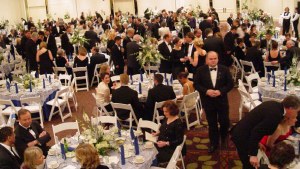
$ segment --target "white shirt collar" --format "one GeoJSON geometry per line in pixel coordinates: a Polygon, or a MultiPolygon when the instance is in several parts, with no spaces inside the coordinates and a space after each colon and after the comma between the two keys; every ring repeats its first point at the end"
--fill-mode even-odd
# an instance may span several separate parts
{"type": "Polygon", "coordinates": [[[25,129],[27,130],[30,126],[28,127],[23,126],[19,121],[19,125],[25,129]]]}
{"type": "Polygon", "coordinates": [[[0,144],[8,150],[11,151],[11,146],[7,145],[3,143],[0,143],[0,144]]]}

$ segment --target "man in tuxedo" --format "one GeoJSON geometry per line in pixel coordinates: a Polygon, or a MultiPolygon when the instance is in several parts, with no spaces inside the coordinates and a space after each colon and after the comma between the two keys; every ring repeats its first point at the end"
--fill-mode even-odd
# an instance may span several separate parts
{"type": "Polygon", "coordinates": [[[133,41],[128,43],[127,44],[126,46],[127,50],[127,73],[128,75],[132,75],[140,73],[141,69],[141,67],[136,57],[139,55],[139,51],[141,51],[141,46],[139,45],[140,41],[140,35],[134,35],[133,37],[133,41]]]}
{"type": "Polygon", "coordinates": [[[147,110],[146,114],[147,113],[144,117],[148,120],[152,120],[153,116],[154,109],[155,105],[155,102],[159,102],[168,100],[172,100],[176,98],[176,96],[173,90],[172,86],[167,86],[163,84],[162,84],[164,79],[162,75],[160,74],[155,74],[154,77],[154,87],[148,91],[148,95],[146,103],[147,110]]]}
{"type": "MultiPolygon", "coordinates": [[[[299,62],[300,56],[300,48],[296,47],[294,42],[292,41],[294,40],[290,40],[286,42],[287,51],[286,52],[286,56],[282,58],[278,61],[279,62],[281,66],[281,68],[285,68],[285,66],[288,70],[292,65],[293,57],[296,57],[299,62]]],[[[272,63],[276,63],[277,61],[273,61],[272,63]]]]}
{"type": "Polygon", "coordinates": [[[94,28],[95,27],[91,26],[89,27],[89,31],[86,31],[84,34],[84,36],[87,40],[88,38],[88,43],[85,43],[84,45],[88,52],[91,51],[92,47],[96,46],[96,43],[100,42],[100,40],[97,35],[97,34],[94,30],[94,28]]]}
{"type": "MultiPolygon", "coordinates": [[[[185,58],[189,58],[189,57],[193,58],[193,55],[196,50],[196,48],[194,46],[193,42],[195,38],[194,34],[191,32],[190,32],[186,34],[184,38],[184,42],[185,42],[183,46],[183,49],[185,54],[185,58]]],[[[187,59],[186,64],[187,68],[189,72],[193,72],[193,67],[187,59]]]]}
{"type": "Polygon", "coordinates": [[[112,48],[111,54],[111,58],[115,67],[114,73],[117,75],[119,75],[123,73],[124,71],[124,65],[125,65],[124,61],[123,54],[121,46],[121,37],[117,36],[116,36],[114,40],[115,40],[115,43],[113,47],[112,48]]]}
{"type": "Polygon", "coordinates": [[[47,50],[48,48],[51,52],[53,57],[56,58],[57,56],[57,47],[55,38],[51,33],[50,28],[47,28],[45,31],[45,40],[47,44],[47,50]]]}
{"type": "Polygon", "coordinates": [[[268,51],[271,50],[272,46],[272,43],[276,42],[270,38],[272,38],[272,33],[271,31],[267,31],[266,34],[265,39],[261,40],[261,43],[260,48],[265,49],[268,51]]]}
{"type": "Polygon", "coordinates": [[[61,45],[62,49],[64,49],[67,56],[68,56],[72,55],[74,51],[74,47],[73,46],[70,42],[70,39],[72,35],[71,33],[72,29],[70,26],[68,26],[65,33],[63,35],[62,33],[61,40],[61,45]]]}
{"type": "Polygon", "coordinates": [[[134,35],[135,30],[132,28],[128,28],[127,31],[127,35],[123,40],[123,45],[122,43],[124,50],[124,58],[126,61],[127,57],[127,48],[126,47],[127,43],[131,42],[134,35]]]}
{"type": "Polygon", "coordinates": [[[23,59],[26,58],[26,54],[25,47],[27,40],[29,40],[31,37],[31,32],[29,30],[25,30],[24,34],[21,39],[21,53],[18,54],[22,55],[23,59]]]}
{"type": "Polygon", "coordinates": [[[230,16],[227,18],[227,22],[231,27],[233,23],[233,13],[230,13],[230,16]]]}
{"type": "Polygon", "coordinates": [[[59,23],[60,22],[56,22],[54,27],[52,27],[52,34],[54,37],[58,37],[62,35],[63,33],[63,31],[65,31],[64,27],[60,26],[59,23]]]}
{"type": "Polygon", "coordinates": [[[93,47],[91,50],[92,56],[90,58],[90,63],[88,69],[88,75],[90,84],[92,85],[94,84],[91,84],[93,76],[94,76],[94,70],[97,64],[100,64],[108,61],[108,59],[106,59],[104,54],[100,54],[99,51],[99,47],[93,47]]]}
{"type": "Polygon", "coordinates": [[[234,51],[236,44],[236,40],[238,37],[237,31],[237,27],[236,26],[232,26],[230,31],[225,35],[224,40],[224,45],[226,53],[225,56],[225,60],[226,66],[231,66],[231,65],[233,61],[232,62],[231,56],[234,52],[234,51]]]}
{"type": "Polygon", "coordinates": [[[0,168],[3,169],[20,169],[20,166],[22,162],[19,155],[16,150],[14,146],[15,140],[15,135],[13,129],[13,128],[7,126],[0,128],[0,168]]]}
{"type": "Polygon", "coordinates": [[[200,22],[199,27],[201,30],[203,34],[203,36],[202,34],[204,40],[207,36],[207,34],[205,30],[209,28],[213,29],[211,28],[213,27],[212,23],[211,18],[208,18],[205,14],[204,20],[200,22]]]}
{"type": "Polygon", "coordinates": [[[146,30],[142,22],[141,23],[141,18],[137,18],[134,26],[135,32],[136,30],[135,34],[139,34],[140,36],[144,37],[146,30]]]}
{"type": "Polygon", "coordinates": [[[47,156],[47,155],[49,148],[47,144],[51,139],[50,134],[45,131],[37,122],[32,121],[31,114],[30,110],[25,109],[21,109],[18,111],[18,115],[19,123],[16,125],[15,130],[16,140],[15,144],[17,151],[21,158],[22,159],[23,159],[23,155],[26,148],[28,147],[37,146],[42,149],[44,155],[47,156]]]}
{"type": "Polygon", "coordinates": [[[38,68],[36,58],[37,49],[37,45],[36,43],[38,39],[38,33],[34,32],[35,33],[32,33],[31,37],[32,38],[27,40],[25,46],[26,62],[26,67],[28,70],[26,71],[37,71],[38,68]]]}
{"type": "Polygon", "coordinates": [[[160,24],[159,23],[160,19],[159,16],[157,16],[151,20],[152,24],[151,23],[151,28],[152,36],[157,39],[161,38],[159,36],[158,28],[159,29],[160,28],[160,24]]]}
{"type": "Polygon", "coordinates": [[[288,95],[281,103],[273,101],[264,102],[252,110],[234,126],[231,130],[231,137],[237,149],[240,158],[243,164],[243,169],[253,169],[259,167],[259,162],[257,156],[258,151],[259,147],[259,143],[262,138],[267,135],[272,135],[277,128],[279,123],[285,118],[296,121],[297,119],[297,113],[300,109],[300,99],[295,95],[288,95]]]}
{"type": "Polygon", "coordinates": [[[210,146],[208,150],[209,153],[213,153],[217,149],[219,145],[219,137],[221,136],[222,145],[226,142],[226,138],[228,133],[229,125],[229,106],[228,101],[227,94],[233,87],[233,82],[232,77],[228,68],[222,65],[218,65],[218,55],[215,51],[211,51],[207,53],[206,60],[206,65],[202,66],[197,69],[196,74],[194,81],[195,88],[200,94],[203,107],[205,111],[209,127],[209,132],[210,146]],[[218,129],[218,121],[221,127],[218,129]]]}
{"type": "MultiPolygon", "coordinates": [[[[138,98],[138,92],[132,89],[128,86],[129,80],[129,76],[126,74],[122,74],[121,73],[120,78],[121,87],[112,91],[112,96],[111,101],[115,103],[131,104],[132,107],[137,118],[137,120],[140,118],[142,118],[142,106],[139,101],[138,98]]],[[[126,111],[117,110],[117,116],[121,119],[126,119],[129,117],[129,113],[126,111]]]]}
{"type": "Polygon", "coordinates": [[[285,36],[285,40],[284,40],[282,45],[285,46],[286,46],[287,41],[292,40],[293,41],[295,45],[293,46],[298,47],[298,42],[294,40],[291,38],[291,34],[290,33],[286,33],[285,36]]]}
{"type": "Polygon", "coordinates": [[[172,71],[172,62],[170,61],[171,57],[172,48],[173,48],[171,43],[172,37],[169,33],[163,36],[164,42],[158,45],[158,50],[160,53],[160,54],[165,58],[161,60],[159,71],[162,73],[171,73],[172,71]]]}
{"type": "Polygon", "coordinates": [[[204,47],[203,47],[207,52],[212,51],[216,52],[218,55],[219,64],[221,64],[225,65],[226,62],[224,61],[226,60],[223,55],[224,55],[224,51],[225,51],[224,47],[224,43],[222,39],[217,37],[213,36],[213,30],[210,28],[209,28],[205,30],[205,35],[206,33],[207,37],[204,41],[204,47]]]}

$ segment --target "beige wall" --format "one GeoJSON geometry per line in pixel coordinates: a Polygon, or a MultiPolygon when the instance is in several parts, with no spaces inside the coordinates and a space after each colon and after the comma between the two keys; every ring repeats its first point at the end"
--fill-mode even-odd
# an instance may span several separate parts
{"type": "Polygon", "coordinates": [[[12,25],[15,25],[16,23],[21,22],[20,18],[26,18],[25,11],[25,7],[24,0],[0,0],[1,3],[3,1],[2,5],[0,5],[0,20],[8,20],[11,22],[8,24],[12,25]]]}

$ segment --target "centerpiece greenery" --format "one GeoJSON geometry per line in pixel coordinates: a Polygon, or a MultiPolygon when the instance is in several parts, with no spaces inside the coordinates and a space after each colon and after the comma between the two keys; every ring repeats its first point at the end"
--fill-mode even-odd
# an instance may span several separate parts
{"type": "Polygon", "coordinates": [[[290,72],[287,76],[287,80],[288,84],[292,83],[295,86],[300,86],[300,72],[298,68],[297,67],[297,66],[299,62],[298,58],[295,55],[292,60],[292,65],[289,70],[291,70],[288,72],[290,72]]]}
{"type": "Polygon", "coordinates": [[[70,15],[67,11],[64,16],[64,19],[70,19],[70,15]]]}
{"type": "Polygon", "coordinates": [[[261,14],[259,10],[257,9],[251,9],[253,10],[249,10],[248,15],[250,19],[250,20],[255,21],[256,21],[260,20],[261,14]]]}
{"type": "Polygon", "coordinates": [[[87,22],[88,21],[92,21],[93,19],[93,15],[92,17],[91,12],[89,12],[86,17],[87,22]]]}
{"type": "Polygon", "coordinates": [[[83,121],[80,121],[79,123],[84,131],[83,130],[84,141],[87,142],[95,147],[100,155],[104,156],[108,154],[109,151],[115,150],[117,149],[117,145],[111,144],[114,140],[114,136],[118,131],[117,127],[114,127],[111,129],[106,133],[104,132],[104,128],[100,125],[102,124],[93,123],[85,112],[83,112],[83,121]]]}
{"type": "Polygon", "coordinates": [[[30,87],[30,83],[31,81],[31,86],[34,87],[37,83],[37,82],[34,77],[30,74],[25,74],[24,76],[23,74],[23,78],[22,82],[23,80],[23,85],[25,89],[29,89],[30,87]]]}
{"type": "Polygon", "coordinates": [[[0,21],[0,29],[7,29],[5,28],[9,25],[9,21],[7,20],[4,20],[0,21]]]}
{"type": "Polygon", "coordinates": [[[73,44],[80,44],[78,45],[83,46],[85,43],[88,44],[88,38],[87,40],[84,36],[80,35],[80,31],[77,29],[75,29],[73,34],[71,38],[70,37],[70,42],[73,44]]]}

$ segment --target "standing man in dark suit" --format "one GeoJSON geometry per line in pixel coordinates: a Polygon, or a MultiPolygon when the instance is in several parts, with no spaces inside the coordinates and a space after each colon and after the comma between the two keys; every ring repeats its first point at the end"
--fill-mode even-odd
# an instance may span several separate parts
{"type": "MultiPolygon", "coordinates": [[[[140,117],[141,119],[142,117],[142,106],[139,102],[138,97],[138,92],[132,89],[128,86],[129,80],[129,76],[126,74],[122,74],[121,73],[120,78],[121,87],[112,91],[112,96],[111,101],[115,103],[131,104],[132,107],[137,118],[138,121],[140,117]]],[[[129,113],[128,113],[125,111],[119,111],[121,110],[117,111],[117,114],[120,119],[126,119],[129,117],[129,113]]]]}
{"type": "Polygon", "coordinates": [[[62,35],[63,33],[63,31],[65,31],[64,27],[59,25],[59,22],[58,21],[56,22],[54,27],[52,27],[52,34],[54,37],[58,37],[62,35]]]}
{"type": "Polygon", "coordinates": [[[131,42],[134,35],[135,30],[132,28],[128,28],[127,31],[127,35],[123,40],[123,45],[122,43],[124,50],[124,58],[126,61],[127,57],[127,48],[126,47],[127,43],[131,42]]]}
{"type": "Polygon", "coordinates": [[[115,43],[113,47],[112,48],[111,54],[111,58],[115,67],[114,73],[117,75],[119,75],[123,73],[124,71],[124,65],[125,65],[124,61],[123,54],[121,46],[121,37],[117,36],[116,36],[114,40],[115,40],[115,43]]]}
{"type": "Polygon", "coordinates": [[[172,100],[176,98],[176,96],[173,90],[172,86],[167,86],[163,84],[162,83],[164,79],[162,75],[160,74],[155,74],[154,77],[154,87],[148,91],[148,95],[146,103],[147,110],[147,114],[143,117],[148,120],[152,120],[153,116],[154,109],[155,105],[155,102],[159,102],[168,100],[172,100]]]}
{"type": "Polygon", "coordinates": [[[16,126],[15,130],[16,140],[15,144],[17,151],[21,158],[22,160],[23,158],[23,154],[26,148],[28,147],[37,146],[42,149],[44,155],[47,156],[49,148],[47,144],[51,139],[49,133],[44,130],[43,129],[37,122],[33,122],[31,117],[31,113],[29,110],[25,109],[20,109],[18,112],[18,116],[19,122],[16,126]]]}
{"type": "Polygon", "coordinates": [[[25,47],[26,61],[26,65],[27,71],[31,72],[32,71],[37,71],[38,69],[36,58],[37,49],[37,45],[36,43],[38,39],[38,33],[34,32],[33,34],[32,32],[31,38],[26,41],[25,47]]]}
{"type": "Polygon", "coordinates": [[[290,95],[285,98],[281,103],[273,101],[264,102],[252,110],[232,128],[231,132],[232,140],[235,144],[240,158],[243,164],[243,169],[253,169],[259,167],[259,162],[257,156],[258,151],[259,147],[259,143],[262,138],[267,135],[272,135],[283,118],[285,118],[297,120],[297,113],[300,109],[300,102],[299,98],[295,95],[290,95]]]}
{"type": "Polygon", "coordinates": [[[194,79],[195,88],[200,94],[203,107],[205,111],[209,127],[209,132],[210,146],[208,150],[209,153],[213,153],[218,147],[219,143],[219,137],[221,136],[222,145],[226,142],[226,138],[228,133],[229,125],[229,106],[228,101],[227,94],[233,87],[233,82],[232,77],[228,68],[222,65],[218,65],[218,55],[215,51],[211,51],[207,53],[206,60],[206,65],[199,67],[196,72],[196,76],[194,79]],[[218,127],[218,121],[220,125],[220,130],[218,127]]]}
{"type": "Polygon", "coordinates": [[[172,71],[172,62],[170,60],[171,53],[173,48],[171,43],[172,37],[170,34],[165,34],[163,37],[164,40],[165,41],[158,45],[158,50],[160,53],[160,54],[165,58],[161,60],[159,71],[162,73],[171,73],[172,71]]]}
{"type": "Polygon", "coordinates": [[[84,45],[88,52],[90,52],[92,48],[92,47],[96,46],[96,43],[99,42],[100,42],[100,40],[97,35],[98,34],[94,31],[94,27],[92,26],[90,26],[89,29],[89,31],[86,31],[84,34],[84,36],[87,40],[88,38],[88,43],[85,43],[84,45]]]}
{"type": "Polygon", "coordinates": [[[22,162],[14,146],[15,140],[15,135],[13,129],[13,128],[6,126],[7,127],[2,127],[0,130],[0,168],[3,169],[20,169],[20,166],[22,162]]]}
{"type": "Polygon", "coordinates": [[[199,27],[201,30],[203,34],[203,36],[202,34],[204,40],[207,36],[207,34],[205,30],[208,28],[212,29],[212,27],[213,27],[211,18],[208,18],[207,15],[204,15],[204,20],[200,22],[199,27]]]}
{"type": "Polygon", "coordinates": [[[146,30],[142,22],[141,23],[141,18],[137,18],[136,21],[135,25],[133,26],[136,28],[134,28],[136,32],[135,33],[135,34],[139,34],[140,36],[144,37],[146,30]]]}
{"type": "Polygon", "coordinates": [[[193,72],[192,69],[193,71],[193,66],[190,64],[188,63],[190,63],[188,59],[189,57],[191,58],[195,57],[193,56],[195,51],[196,51],[196,47],[195,49],[193,42],[195,38],[194,34],[192,32],[188,32],[190,33],[185,34],[184,41],[185,42],[183,46],[183,48],[185,55],[184,55],[187,60],[185,63],[186,66],[188,70],[188,72],[193,72]]]}
{"type": "Polygon", "coordinates": [[[24,33],[24,34],[21,39],[21,53],[18,54],[22,55],[23,60],[25,57],[26,59],[26,54],[25,47],[27,40],[29,40],[31,37],[31,32],[29,30],[25,30],[24,33]]]}
{"type": "Polygon", "coordinates": [[[99,47],[93,47],[91,50],[92,56],[90,58],[90,63],[88,69],[88,75],[90,83],[92,86],[91,82],[94,75],[94,70],[97,64],[100,64],[108,61],[108,59],[106,59],[104,54],[100,54],[99,51],[99,47]]]}
{"type": "Polygon", "coordinates": [[[141,46],[139,45],[140,39],[140,35],[134,35],[133,37],[133,41],[126,44],[127,51],[127,74],[130,75],[139,74],[141,70],[141,67],[136,57],[139,55],[139,51],[141,51],[141,46]]]}
{"type": "Polygon", "coordinates": [[[70,39],[72,35],[71,33],[72,29],[70,26],[68,26],[65,33],[63,35],[62,33],[61,40],[61,45],[62,49],[64,49],[67,56],[69,56],[73,54],[74,52],[74,48],[72,44],[70,43],[70,39]]]}
{"type": "Polygon", "coordinates": [[[296,7],[294,11],[294,13],[292,17],[291,21],[293,24],[294,34],[298,41],[299,37],[298,29],[299,17],[299,11],[297,7],[296,7]]]}
{"type": "Polygon", "coordinates": [[[45,31],[45,40],[47,44],[47,49],[49,49],[51,51],[52,55],[56,60],[57,57],[57,47],[55,37],[50,33],[50,31],[51,33],[50,28],[47,28],[45,31]]]}
{"type": "Polygon", "coordinates": [[[225,60],[226,66],[231,66],[232,62],[233,62],[231,58],[231,56],[234,52],[234,51],[236,44],[236,39],[238,38],[238,34],[235,32],[237,32],[237,28],[236,26],[232,26],[230,31],[225,35],[224,40],[224,45],[226,53],[225,56],[225,60]]]}
{"type": "Polygon", "coordinates": [[[207,52],[212,51],[216,52],[218,55],[218,63],[224,65],[225,65],[224,52],[225,51],[224,47],[224,43],[222,39],[217,37],[213,36],[213,30],[210,28],[209,28],[205,30],[205,35],[206,33],[207,37],[204,41],[204,45],[203,49],[207,51],[207,52]]]}
{"type": "Polygon", "coordinates": [[[230,16],[227,18],[227,22],[231,27],[233,23],[233,13],[230,13],[230,16]]]}

